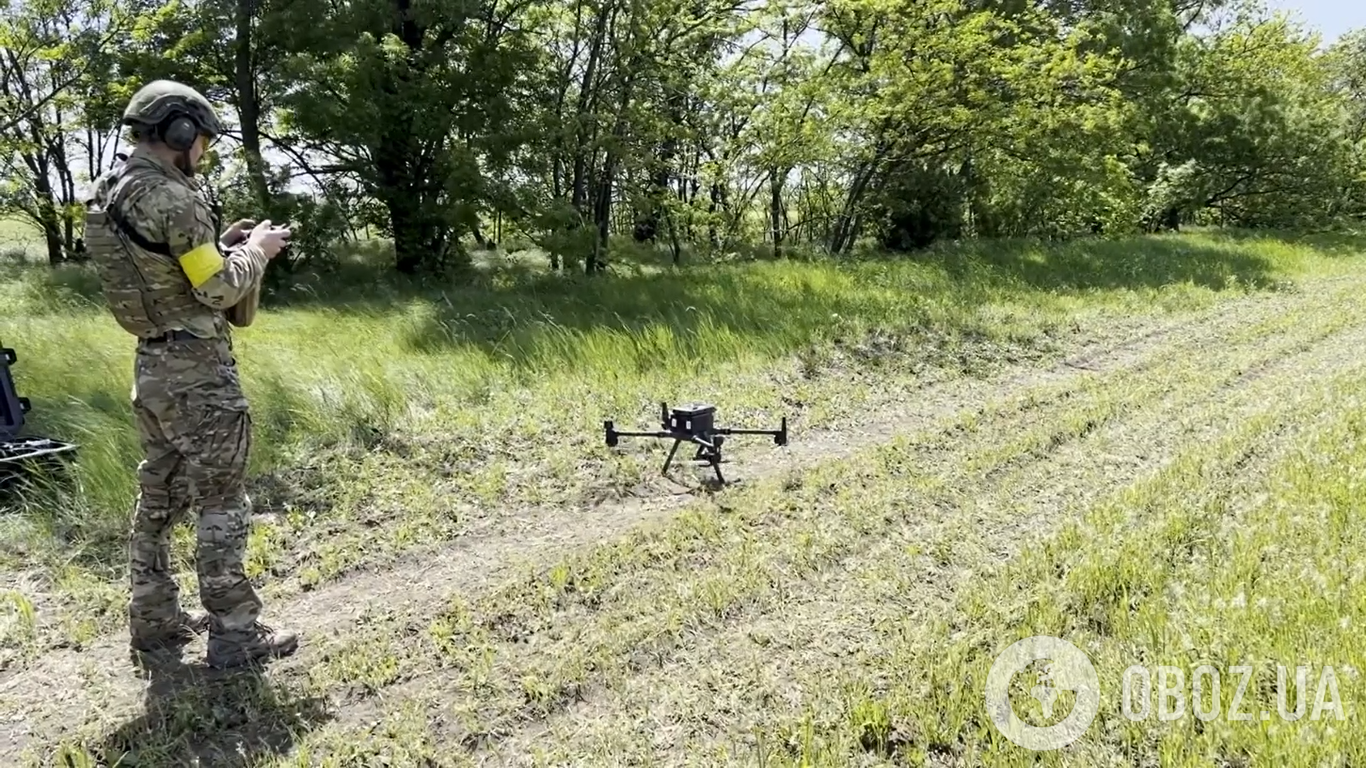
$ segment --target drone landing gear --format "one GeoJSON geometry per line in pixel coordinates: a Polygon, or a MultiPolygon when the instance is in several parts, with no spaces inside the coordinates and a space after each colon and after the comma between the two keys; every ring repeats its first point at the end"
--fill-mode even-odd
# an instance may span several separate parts
{"type": "Polygon", "coordinates": [[[696,436],[688,438],[676,438],[661,471],[662,474],[667,474],[680,445],[686,440],[696,443],[697,447],[693,460],[710,465],[716,474],[718,483],[726,483],[719,464],[723,461],[721,447],[724,442],[724,436],[716,435],[709,443],[696,436]]]}

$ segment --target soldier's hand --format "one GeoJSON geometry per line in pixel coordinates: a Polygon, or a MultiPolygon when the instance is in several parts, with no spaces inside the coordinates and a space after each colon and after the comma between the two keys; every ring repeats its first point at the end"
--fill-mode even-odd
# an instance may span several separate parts
{"type": "Polygon", "coordinates": [[[248,240],[249,244],[260,246],[268,258],[273,258],[287,245],[291,232],[288,228],[281,227],[277,228],[272,226],[270,220],[264,220],[255,226],[252,230],[248,240]]]}
{"type": "Polygon", "coordinates": [[[248,237],[248,232],[256,226],[257,221],[249,219],[244,219],[235,222],[227,228],[220,238],[220,243],[225,247],[232,247],[248,237]]]}

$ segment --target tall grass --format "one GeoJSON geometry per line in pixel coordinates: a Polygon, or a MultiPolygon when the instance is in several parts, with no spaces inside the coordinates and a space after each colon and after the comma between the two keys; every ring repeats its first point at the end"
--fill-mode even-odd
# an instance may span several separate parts
{"type": "MultiPolygon", "coordinates": [[[[519,266],[484,269],[465,285],[389,277],[382,260],[355,258],[333,273],[305,276],[285,294],[270,297],[257,324],[236,334],[236,351],[256,420],[253,475],[290,466],[334,445],[372,445],[375,438],[399,430],[429,435],[462,434],[454,426],[476,424],[483,430],[535,431],[536,415],[578,410],[583,424],[600,423],[602,412],[633,408],[675,393],[712,391],[730,377],[760,373],[797,356],[819,368],[823,349],[881,333],[952,346],[963,338],[1030,342],[1089,319],[1190,309],[1228,292],[1273,288],[1300,275],[1346,269],[1359,249],[1351,238],[1308,240],[1205,234],[1049,245],[1014,243],[944,247],[913,256],[699,265],[681,270],[642,268],[634,275],[594,279],[556,275],[519,266]]],[[[64,548],[120,543],[135,490],[133,469],[140,456],[129,404],[134,345],[106,313],[95,275],[84,266],[56,269],[12,262],[0,265],[0,342],[18,349],[17,387],[34,402],[30,430],[80,444],[76,489],[30,501],[4,531],[11,562],[29,559],[36,541],[58,542],[64,548]]]]}

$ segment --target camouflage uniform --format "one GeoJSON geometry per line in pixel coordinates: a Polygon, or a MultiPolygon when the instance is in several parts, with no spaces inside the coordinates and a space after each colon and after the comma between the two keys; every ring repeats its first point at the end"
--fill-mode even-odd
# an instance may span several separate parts
{"type": "MultiPolygon", "coordinates": [[[[276,636],[257,620],[263,604],[244,573],[243,562],[251,510],[244,483],[251,437],[251,418],[233,354],[230,325],[250,325],[268,256],[257,246],[245,245],[224,255],[208,205],[191,177],[140,142],[126,161],[98,180],[87,208],[86,241],[100,273],[109,309],[122,327],[137,337],[132,402],[144,457],[138,468],[140,486],[129,537],[131,600],[128,608],[133,649],[148,650],[188,640],[189,631],[208,624],[208,662],[214,667],[232,666],[255,658],[292,652],[298,641],[293,635],[276,636]],[[169,570],[170,529],[187,515],[197,502],[197,568],[201,601],[208,614],[204,622],[194,620],[179,607],[179,590],[169,570]]],[[[156,126],[178,114],[191,116],[200,132],[214,136],[220,128],[206,99],[185,87],[162,81],[149,85],[133,99],[124,122],[156,126]]]]}

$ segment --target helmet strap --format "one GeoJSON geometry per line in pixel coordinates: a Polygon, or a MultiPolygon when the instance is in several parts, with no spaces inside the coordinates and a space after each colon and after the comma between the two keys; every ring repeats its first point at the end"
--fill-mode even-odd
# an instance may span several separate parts
{"type": "Polygon", "coordinates": [[[177,164],[182,172],[189,177],[194,177],[196,172],[194,165],[192,164],[188,150],[179,153],[177,157],[179,161],[177,164]]]}

